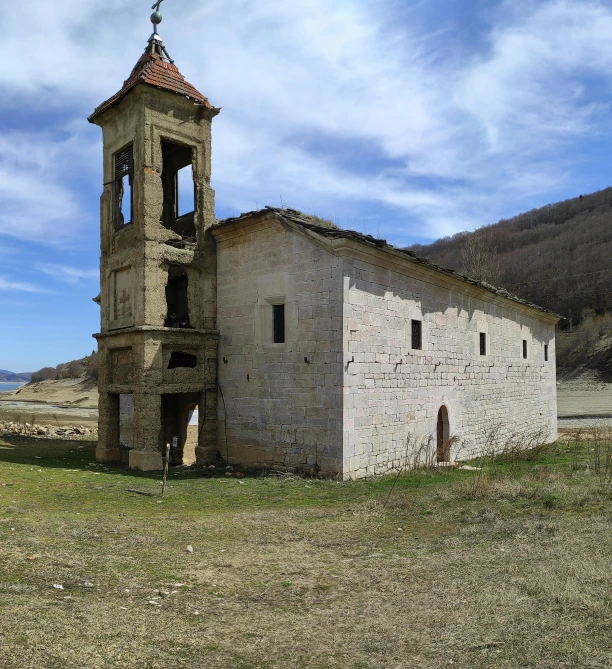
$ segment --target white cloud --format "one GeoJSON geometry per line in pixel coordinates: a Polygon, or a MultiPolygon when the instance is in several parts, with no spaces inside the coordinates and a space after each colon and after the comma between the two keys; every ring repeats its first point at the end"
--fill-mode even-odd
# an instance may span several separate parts
{"type": "Polygon", "coordinates": [[[543,147],[532,143],[535,136],[550,148],[554,143],[586,133],[603,106],[590,102],[581,78],[586,73],[605,76],[609,88],[612,63],[612,44],[609,38],[612,31],[612,12],[601,5],[589,2],[580,3],[561,0],[532,6],[521,4],[517,8],[518,20],[506,26],[493,29],[490,53],[477,59],[465,72],[455,94],[455,101],[471,115],[485,129],[490,149],[498,153],[531,147],[531,152],[541,151],[543,147]]]}
{"type": "MultiPolygon", "coordinates": [[[[612,10],[599,2],[559,0],[535,3],[512,0],[499,15],[486,38],[487,50],[465,56],[449,52],[444,34],[422,35],[418,2],[400,22],[389,19],[398,6],[385,0],[209,0],[205,3],[187,0],[163,7],[165,18],[160,30],[168,48],[186,77],[223,110],[213,125],[214,185],[224,209],[244,210],[283,200],[312,211],[334,214],[379,206],[395,214],[393,223],[381,222],[382,234],[401,240],[408,234],[430,237],[489,222],[510,211],[518,212],[531,198],[556,191],[576,178],[575,157],[565,157],[566,147],[602,132],[605,105],[591,90],[586,74],[612,85],[612,10]]],[[[76,191],[65,171],[74,167],[93,176],[99,168],[99,129],[87,128],[84,115],[117,90],[129,73],[148,37],[148,9],[110,0],[103,7],[80,0],[25,0],[1,8],[6,66],[0,72],[0,89],[40,110],[42,121],[49,108],[61,108],[67,117],[65,139],[46,132],[0,136],[0,234],[49,243],[67,243],[84,226],[76,191]],[[41,44],[46,44],[53,37],[41,68],[41,44]]]]}
{"type": "Polygon", "coordinates": [[[32,133],[14,132],[0,132],[0,229],[0,234],[23,240],[42,242],[53,245],[65,244],[71,240],[80,223],[77,216],[79,211],[75,194],[70,187],[70,180],[78,170],[79,153],[74,137],[67,140],[58,140],[49,132],[32,133]]]}
{"type": "Polygon", "coordinates": [[[37,269],[47,275],[55,277],[67,283],[79,283],[83,280],[99,280],[100,274],[99,269],[82,269],[58,264],[44,263],[36,266],[37,269]]]}
{"type": "Polygon", "coordinates": [[[29,283],[7,280],[0,277],[0,291],[15,292],[13,291],[32,293],[48,293],[49,291],[41,287],[29,283]]]}

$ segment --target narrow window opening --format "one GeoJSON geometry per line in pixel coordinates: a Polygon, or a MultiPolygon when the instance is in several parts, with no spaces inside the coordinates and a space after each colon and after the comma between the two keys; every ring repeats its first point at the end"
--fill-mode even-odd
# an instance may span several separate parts
{"type": "Polygon", "coordinates": [[[422,321],[418,320],[411,320],[411,349],[422,350],[422,321]]]}
{"type": "Polygon", "coordinates": [[[195,185],[194,181],[192,148],[166,141],[162,141],[162,170],[163,204],[162,224],[167,228],[172,230],[183,238],[195,237],[195,185]]]}
{"type": "Polygon", "coordinates": [[[479,333],[480,355],[485,357],[486,353],[486,333],[479,333]]]}
{"type": "Polygon", "coordinates": [[[273,343],[285,343],[285,304],[280,304],[278,305],[272,305],[273,309],[273,343]]]}
{"type": "Polygon", "coordinates": [[[197,357],[194,355],[180,351],[173,351],[171,354],[170,360],[168,365],[168,369],[183,368],[195,368],[197,365],[197,357]]]}
{"type": "Polygon", "coordinates": [[[114,157],[114,174],[113,178],[114,188],[114,225],[117,230],[122,228],[127,225],[132,223],[133,215],[133,200],[132,193],[134,168],[133,167],[133,146],[131,145],[116,153],[114,157]]]}
{"type": "Polygon", "coordinates": [[[164,324],[166,327],[181,328],[191,328],[189,314],[188,291],[188,276],[186,270],[182,267],[173,265],[169,267],[168,274],[168,281],[166,287],[167,316],[164,324]]]}
{"type": "Polygon", "coordinates": [[[527,359],[527,340],[522,340],[522,355],[523,359],[527,359]]]}
{"type": "Polygon", "coordinates": [[[544,359],[546,363],[548,360],[548,346],[546,343],[544,346],[544,359]]]}

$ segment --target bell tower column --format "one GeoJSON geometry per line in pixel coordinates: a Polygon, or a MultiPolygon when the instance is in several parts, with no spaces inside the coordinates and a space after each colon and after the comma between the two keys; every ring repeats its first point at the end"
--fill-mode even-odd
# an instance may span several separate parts
{"type": "Polygon", "coordinates": [[[211,164],[211,121],[219,111],[182,76],[166,50],[156,29],[161,20],[158,7],[151,17],[155,29],[144,52],[120,91],[97,108],[88,120],[103,128],[104,190],[101,199],[101,332],[95,336],[99,344],[100,438],[96,455],[100,461],[118,461],[126,449],[130,467],[146,470],[161,469],[164,443],[173,443],[172,462],[181,462],[187,440],[192,454],[194,433],[188,426],[200,421],[195,452],[198,463],[207,464],[216,451],[216,366],[209,363],[217,358],[215,248],[208,229],[215,223],[214,192],[210,186],[211,164]]]}

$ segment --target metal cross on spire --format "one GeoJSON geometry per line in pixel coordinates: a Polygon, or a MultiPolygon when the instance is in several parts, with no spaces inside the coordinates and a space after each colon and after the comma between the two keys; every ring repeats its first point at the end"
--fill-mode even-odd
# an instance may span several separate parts
{"type": "Polygon", "coordinates": [[[153,12],[151,16],[151,21],[153,25],[154,29],[154,34],[158,33],[157,32],[157,26],[162,22],[162,16],[160,12],[160,5],[165,0],[157,0],[157,2],[152,6],[153,12]]]}
{"type": "Polygon", "coordinates": [[[151,53],[155,52],[160,55],[165,56],[170,63],[174,63],[173,62],[163,44],[160,36],[157,31],[157,27],[162,21],[162,16],[159,10],[161,3],[165,0],[158,0],[152,5],[153,12],[151,15],[150,19],[153,25],[153,34],[149,40],[149,49],[151,53]]]}

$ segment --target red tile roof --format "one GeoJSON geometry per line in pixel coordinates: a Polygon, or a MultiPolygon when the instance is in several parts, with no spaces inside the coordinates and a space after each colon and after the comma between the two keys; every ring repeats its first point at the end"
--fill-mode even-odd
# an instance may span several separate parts
{"type": "Polygon", "coordinates": [[[185,79],[174,64],[166,60],[158,53],[146,51],[141,57],[129,77],[124,83],[120,91],[97,107],[88,119],[91,123],[101,114],[117,104],[133,89],[139,84],[142,83],[186,97],[212,110],[216,110],[202,94],[189,83],[185,79]]]}

